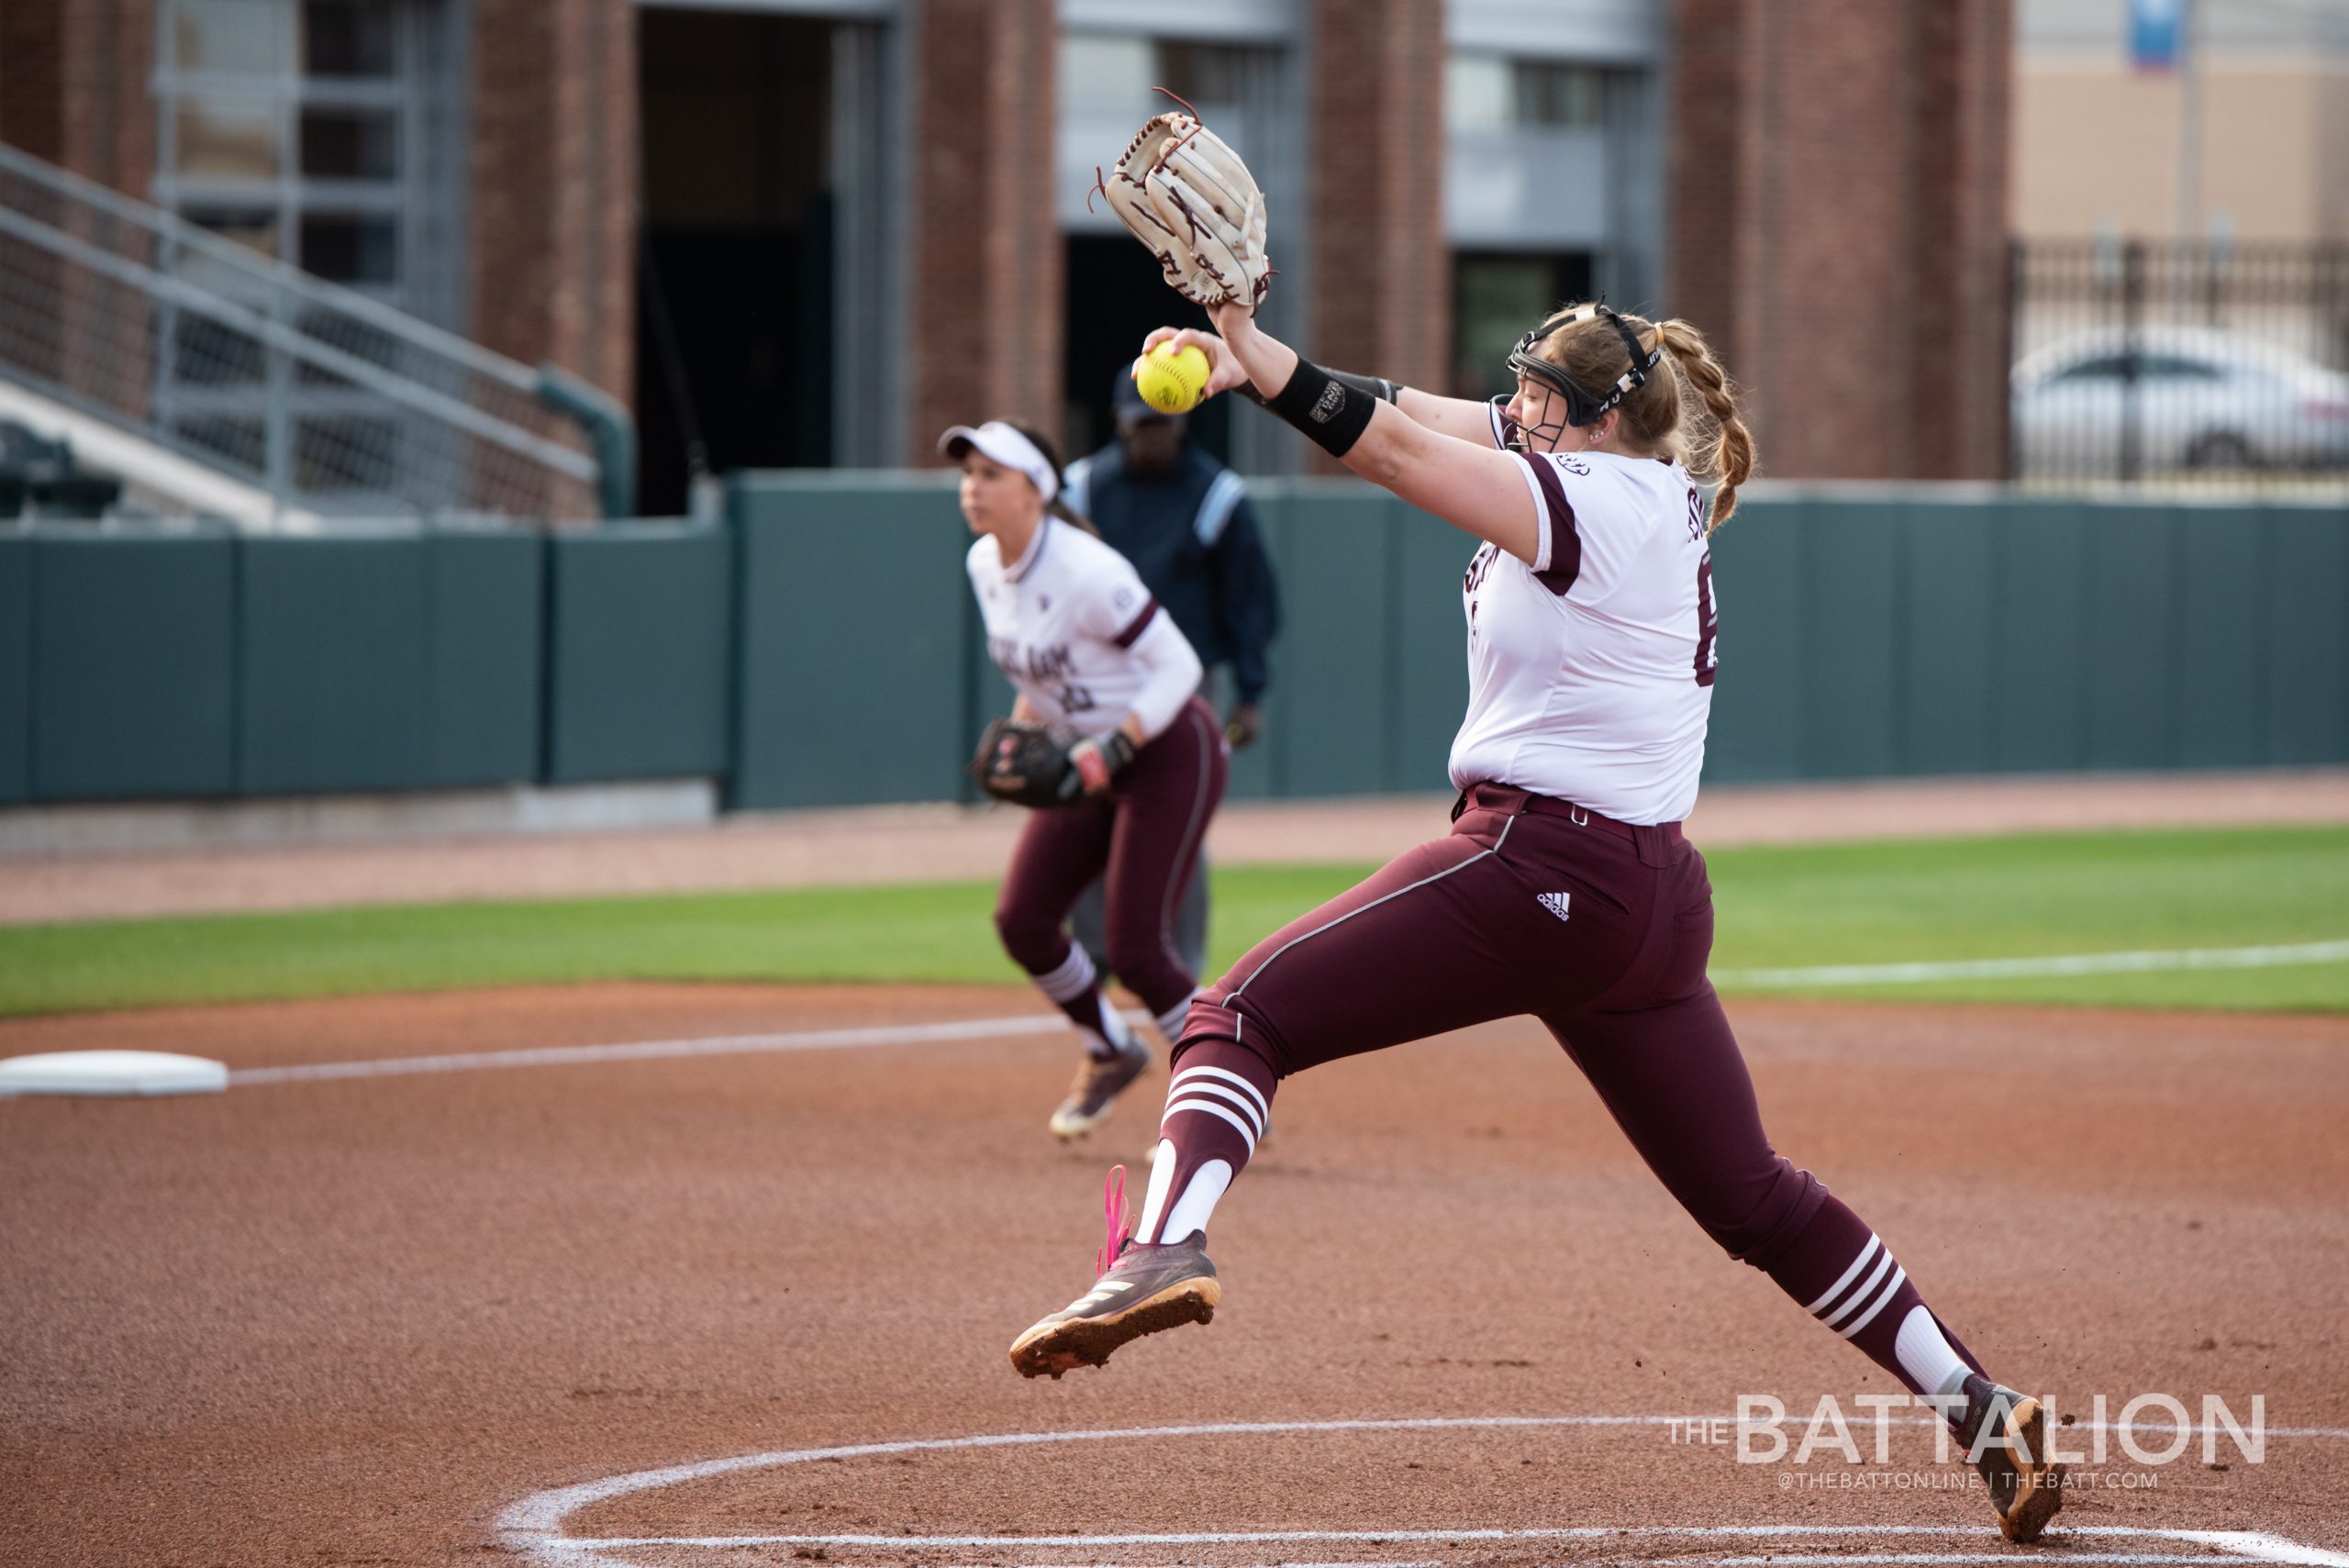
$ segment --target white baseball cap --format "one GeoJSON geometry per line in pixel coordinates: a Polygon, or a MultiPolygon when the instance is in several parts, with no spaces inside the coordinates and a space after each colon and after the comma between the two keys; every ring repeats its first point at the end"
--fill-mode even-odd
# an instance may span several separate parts
{"type": "Polygon", "coordinates": [[[973,447],[995,462],[1029,476],[1047,505],[1055,498],[1061,486],[1058,473],[1036,444],[1012,426],[1001,421],[989,421],[978,427],[954,426],[939,438],[938,451],[958,462],[973,447]]]}

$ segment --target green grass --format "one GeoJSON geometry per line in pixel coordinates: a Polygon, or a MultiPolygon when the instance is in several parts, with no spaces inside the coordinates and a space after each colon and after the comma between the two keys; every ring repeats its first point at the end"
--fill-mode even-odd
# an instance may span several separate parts
{"type": "MultiPolygon", "coordinates": [[[[528,903],[478,904],[0,928],[0,1014],[594,979],[1019,983],[990,927],[991,883],[528,903]]],[[[1709,857],[1720,921],[1714,967],[1720,970],[2304,942],[2349,937],[2349,827],[2077,835],[1728,850],[1709,857]]],[[[1964,982],[1820,990],[1820,995],[2349,1011],[2349,963],[2257,970],[1964,982]]],[[[1369,866],[1228,867],[1215,872],[1215,965],[1367,873],[1369,866]]]]}

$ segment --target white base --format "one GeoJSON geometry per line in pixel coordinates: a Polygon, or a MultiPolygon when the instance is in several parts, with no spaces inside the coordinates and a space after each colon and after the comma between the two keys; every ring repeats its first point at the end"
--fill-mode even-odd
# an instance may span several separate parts
{"type": "Polygon", "coordinates": [[[227,1069],[220,1062],[182,1054],[133,1051],[83,1051],[28,1055],[0,1060],[0,1097],[38,1095],[145,1096],[221,1092],[227,1087],[227,1069]]]}

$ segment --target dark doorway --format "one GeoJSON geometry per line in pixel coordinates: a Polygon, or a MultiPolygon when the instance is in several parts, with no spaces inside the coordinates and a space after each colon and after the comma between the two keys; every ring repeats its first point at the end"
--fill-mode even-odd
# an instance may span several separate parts
{"type": "Polygon", "coordinates": [[[1593,258],[1586,252],[1540,254],[1463,251],[1453,258],[1453,343],[1451,395],[1480,399],[1513,391],[1513,380],[1506,367],[1507,357],[1518,339],[1560,305],[1589,298],[1593,279],[1593,258]]]}
{"type": "MultiPolygon", "coordinates": [[[[1121,232],[1115,235],[1074,235],[1067,239],[1063,382],[1066,405],[1062,436],[1072,459],[1106,445],[1115,435],[1111,406],[1114,380],[1133,359],[1150,330],[1163,325],[1208,327],[1205,311],[1171,291],[1155,260],[1133,239],[1121,232]]],[[[1228,462],[1231,399],[1213,399],[1193,417],[1191,436],[1218,459],[1228,462]]]]}
{"type": "Polygon", "coordinates": [[[638,260],[637,405],[641,449],[639,507],[647,516],[685,511],[695,441],[708,470],[826,464],[830,459],[832,232],[826,183],[832,25],[821,20],[656,7],[639,12],[644,196],[638,260]]]}

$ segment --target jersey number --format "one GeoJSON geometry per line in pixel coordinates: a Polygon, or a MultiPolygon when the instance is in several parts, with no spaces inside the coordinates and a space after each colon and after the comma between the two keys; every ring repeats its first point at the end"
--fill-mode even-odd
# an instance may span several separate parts
{"type": "Polygon", "coordinates": [[[1699,685],[1709,687],[1714,684],[1717,667],[1716,641],[1718,628],[1718,612],[1712,586],[1712,565],[1709,550],[1700,559],[1697,582],[1697,595],[1699,634],[1694,662],[1695,682],[1699,685]]]}

